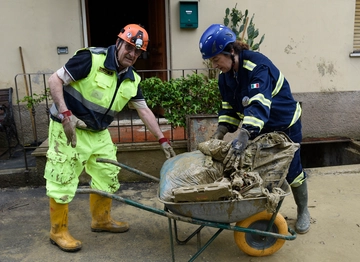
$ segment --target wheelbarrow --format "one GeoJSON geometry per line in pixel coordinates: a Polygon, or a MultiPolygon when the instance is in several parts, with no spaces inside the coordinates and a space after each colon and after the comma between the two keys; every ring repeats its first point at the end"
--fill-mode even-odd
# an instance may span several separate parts
{"type": "MultiPolygon", "coordinates": [[[[293,229],[289,228],[286,221],[279,211],[285,196],[289,195],[291,192],[289,184],[285,181],[281,187],[285,193],[282,195],[274,213],[267,213],[265,206],[267,201],[266,197],[249,198],[235,201],[231,200],[219,201],[197,202],[182,202],[178,203],[162,201],[158,195],[158,200],[164,204],[164,210],[151,207],[118,195],[94,189],[83,188],[77,189],[77,193],[84,194],[95,193],[121,202],[168,218],[170,243],[172,256],[172,261],[175,261],[175,255],[173,238],[180,245],[186,244],[189,240],[196,236],[198,249],[189,261],[194,261],[216,238],[223,230],[230,230],[234,232],[234,238],[237,245],[243,252],[251,256],[268,256],[278,251],[284,244],[286,240],[295,240],[297,235],[293,229]],[[200,226],[184,240],[180,240],[178,236],[177,220],[200,226]],[[205,227],[210,227],[218,229],[204,245],[201,245],[200,231],[205,227]]],[[[123,164],[112,160],[98,158],[96,162],[111,163],[141,176],[149,178],[159,183],[159,179],[146,173],[123,164]]]]}

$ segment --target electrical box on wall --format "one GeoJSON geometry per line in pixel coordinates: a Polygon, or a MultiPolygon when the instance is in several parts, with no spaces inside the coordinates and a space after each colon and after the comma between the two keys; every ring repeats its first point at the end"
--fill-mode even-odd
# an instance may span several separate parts
{"type": "Polygon", "coordinates": [[[198,26],[198,1],[180,1],[180,28],[197,28],[198,26]]]}

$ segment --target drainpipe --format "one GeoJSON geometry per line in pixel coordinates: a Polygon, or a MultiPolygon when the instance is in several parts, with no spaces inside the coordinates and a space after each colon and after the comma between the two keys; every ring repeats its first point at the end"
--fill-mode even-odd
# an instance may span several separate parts
{"type": "Polygon", "coordinates": [[[87,25],[87,18],[86,9],[85,0],[82,0],[80,1],[81,13],[82,30],[83,32],[83,47],[88,47],[88,42],[87,25]]]}
{"type": "Polygon", "coordinates": [[[165,7],[166,13],[166,41],[167,59],[167,66],[170,71],[167,71],[167,79],[169,80],[171,77],[171,71],[173,68],[172,60],[171,39],[171,14],[170,9],[171,11],[170,4],[170,0],[169,0],[165,2],[166,8],[165,7]]]}

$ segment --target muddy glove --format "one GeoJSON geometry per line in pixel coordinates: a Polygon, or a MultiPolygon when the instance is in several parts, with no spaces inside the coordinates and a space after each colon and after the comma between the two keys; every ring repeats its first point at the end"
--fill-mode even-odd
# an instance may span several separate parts
{"type": "Polygon", "coordinates": [[[67,138],[67,144],[68,146],[71,142],[71,146],[75,149],[77,141],[76,134],[76,127],[82,128],[86,128],[87,126],[84,122],[76,117],[77,116],[72,115],[71,110],[70,112],[69,110],[59,114],[58,116],[61,120],[65,134],[67,138]]]}
{"type": "Polygon", "coordinates": [[[224,140],[223,139],[226,133],[228,133],[228,128],[226,126],[222,125],[218,125],[216,132],[213,134],[211,138],[220,140],[224,140]]]}
{"type": "Polygon", "coordinates": [[[170,144],[169,140],[166,138],[163,138],[159,139],[159,144],[161,145],[161,149],[162,149],[167,159],[171,158],[172,157],[176,156],[176,154],[170,144]]]}
{"type": "Polygon", "coordinates": [[[238,137],[232,141],[231,146],[229,150],[227,155],[224,160],[223,163],[225,165],[225,169],[228,169],[232,167],[237,168],[233,165],[236,163],[239,163],[242,152],[244,151],[247,145],[250,136],[249,132],[245,129],[241,127],[238,137]]]}

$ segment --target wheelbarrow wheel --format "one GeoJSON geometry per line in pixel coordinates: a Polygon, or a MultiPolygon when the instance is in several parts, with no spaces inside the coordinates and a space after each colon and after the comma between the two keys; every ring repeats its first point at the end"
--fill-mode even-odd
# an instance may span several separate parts
{"type": "MultiPolygon", "coordinates": [[[[235,241],[239,248],[245,253],[251,256],[267,256],[273,254],[281,248],[285,242],[285,240],[280,238],[272,237],[267,237],[254,233],[249,233],[234,231],[234,235],[235,241]]],[[[267,212],[268,211],[263,211],[252,216],[242,221],[237,222],[236,226],[264,231],[266,230],[269,222],[271,220],[272,214],[267,212]]],[[[286,235],[288,231],[288,227],[286,221],[282,215],[278,213],[270,230],[270,232],[275,233],[286,235]]]]}

